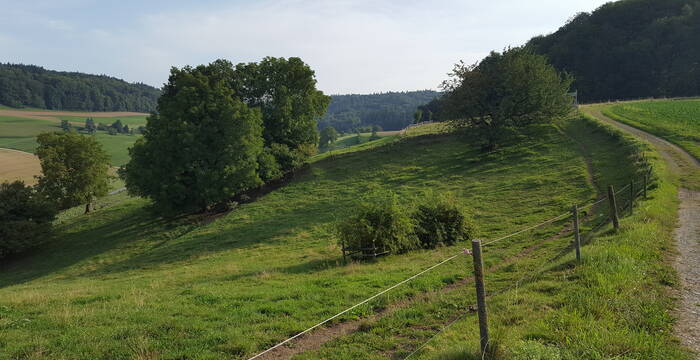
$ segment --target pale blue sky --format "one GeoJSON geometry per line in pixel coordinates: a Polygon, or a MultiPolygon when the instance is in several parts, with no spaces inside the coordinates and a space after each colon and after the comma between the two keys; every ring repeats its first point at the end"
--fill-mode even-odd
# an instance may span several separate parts
{"type": "Polygon", "coordinates": [[[114,1],[78,0],[0,0],[0,62],[35,64],[51,69],[103,74],[159,86],[166,81],[170,67],[206,63],[224,57],[235,63],[255,61],[265,56],[299,56],[316,70],[319,88],[327,93],[363,93],[398,90],[435,89],[459,59],[473,63],[495,49],[522,44],[533,36],[553,32],[577,12],[593,10],[607,1],[595,0],[478,0],[402,0],[290,0],[234,1],[212,0],[199,1],[131,0],[114,1]]]}

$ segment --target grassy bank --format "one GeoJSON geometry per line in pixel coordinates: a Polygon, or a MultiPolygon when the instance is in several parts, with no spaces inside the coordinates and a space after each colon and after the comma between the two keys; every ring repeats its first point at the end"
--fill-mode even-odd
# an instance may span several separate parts
{"type": "Polygon", "coordinates": [[[696,158],[700,159],[700,114],[700,99],[692,99],[688,100],[660,100],[627,102],[602,108],[602,112],[607,116],[613,119],[633,126],[666,139],[683,148],[696,158]]]}
{"type": "MultiPolygon", "coordinates": [[[[518,143],[485,156],[462,135],[450,134],[409,137],[386,145],[315,161],[308,172],[297,177],[292,183],[224,216],[204,221],[187,218],[166,221],[149,212],[146,201],[120,194],[114,204],[88,216],[65,217],[60,224],[57,237],[42,250],[2,267],[0,278],[0,358],[119,358],[142,357],[181,358],[244,358],[458,251],[462,245],[381,258],[374,261],[343,265],[332,223],[346,215],[358,199],[376,192],[394,191],[408,203],[424,199],[432,193],[453,192],[464,206],[472,209],[485,237],[497,236],[556,215],[573,204],[594,199],[596,190],[587,182],[586,169],[577,145],[550,126],[542,126],[518,143]]],[[[441,288],[465,277],[464,262],[454,262],[341,319],[351,320],[414,295],[441,288]]],[[[520,237],[493,249],[489,262],[496,263],[519,252],[529,244],[520,237]]],[[[540,234],[556,232],[549,228],[540,234]]]]}

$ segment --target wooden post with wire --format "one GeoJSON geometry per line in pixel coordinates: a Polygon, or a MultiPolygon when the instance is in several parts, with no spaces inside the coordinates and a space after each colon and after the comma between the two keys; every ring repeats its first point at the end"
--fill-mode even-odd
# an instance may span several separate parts
{"type": "Polygon", "coordinates": [[[619,220],[617,206],[615,197],[615,193],[613,185],[609,185],[608,188],[608,197],[610,208],[610,217],[612,221],[613,225],[615,229],[619,229],[619,220]]]}
{"type": "Polygon", "coordinates": [[[574,232],[574,242],[576,255],[576,259],[580,262],[581,258],[580,247],[580,239],[579,222],[578,209],[576,205],[574,205],[572,209],[573,218],[574,232]]]}
{"type": "Polygon", "coordinates": [[[485,354],[488,348],[489,338],[487,314],[486,304],[485,297],[486,299],[484,280],[483,261],[482,257],[481,244],[480,240],[472,240],[472,250],[474,271],[476,294],[477,296],[478,316],[480,332],[480,336],[481,354],[485,354]]]}
{"type": "Polygon", "coordinates": [[[633,215],[633,210],[635,197],[635,193],[634,180],[631,180],[629,186],[630,184],[630,211],[629,209],[630,215],[633,215]]]}

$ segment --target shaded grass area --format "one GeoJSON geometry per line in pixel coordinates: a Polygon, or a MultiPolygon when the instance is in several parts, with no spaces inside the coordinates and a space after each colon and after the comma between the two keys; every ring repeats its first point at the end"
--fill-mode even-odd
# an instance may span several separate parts
{"type": "Polygon", "coordinates": [[[663,100],[628,102],[605,107],[601,110],[605,115],[613,119],[638,128],[661,137],[683,148],[697,159],[700,159],[700,98],[690,100],[663,100]]]}
{"type": "MultiPolygon", "coordinates": [[[[519,144],[486,155],[479,152],[464,135],[448,134],[379,140],[387,143],[331,158],[316,159],[310,170],[287,185],[218,219],[204,223],[188,218],[165,220],[149,212],[146,201],[119,194],[121,200],[88,216],[67,216],[61,220],[57,237],[41,250],[15,262],[3,265],[0,274],[0,344],[5,350],[0,358],[115,358],[140,357],[187,358],[243,358],[297,332],[457,252],[462,245],[381,258],[374,261],[343,265],[332,223],[346,215],[359,198],[376,191],[395,191],[406,203],[422,199],[432,193],[453,192],[473,212],[484,237],[493,237],[557,215],[572,205],[595,198],[595,191],[586,181],[586,170],[576,143],[562,135],[552,126],[542,126],[519,138],[519,144]]],[[[357,318],[409,296],[438,288],[464,277],[465,262],[453,262],[384,298],[343,317],[340,321],[357,318]]],[[[512,241],[496,246],[489,261],[495,262],[521,250],[527,243],[512,241]]],[[[358,344],[363,354],[373,352],[358,344]]]]}
{"type": "MultiPolygon", "coordinates": [[[[34,153],[38,145],[36,141],[36,136],[43,132],[62,131],[59,124],[54,121],[4,116],[0,116],[0,147],[19,150],[27,152],[34,153]]],[[[128,149],[140,137],[136,135],[110,135],[102,131],[98,131],[94,136],[103,146],[105,150],[111,157],[111,165],[118,166],[125,164],[129,160],[128,149]]]]}
{"type": "MultiPolygon", "coordinates": [[[[674,306],[668,290],[677,282],[673,269],[666,261],[672,249],[672,233],[675,226],[677,204],[677,179],[666,170],[665,163],[645,145],[615,129],[588,119],[567,124],[563,129],[578,141],[585,141],[587,151],[595,160],[595,177],[601,185],[628,178],[635,169],[630,169],[627,157],[638,158],[642,154],[652,162],[657,179],[650,193],[650,200],[639,202],[634,215],[623,218],[618,233],[606,227],[582,248],[582,264],[577,264],[571,253],[559,258],[555,249],[544,247],[531,256],[525,257],[501,273],[491,273],[486,276],[487,288],[493,293],[487,301],[493,342],[499,349],[497,359],[691,359],[672,335],[673,319],[669,312],[674,306]],[[510,278],[507,285],[501,283],[513,270],[519,274],[510,278]]],[[[411,357],[417,359],[479,359],[479,333],[476,316],[469,313],[411,357]]],[[[412,319],[417,323],[430,326],[430,330],[407,338],[415,344],[401,354],[407,354],[439,330],[446,321],[436,322],[412,319]]],[[[456,305],[459,309],[474,301],[471,287],[461,294],[469,299],[456,305]]],[[[450,308],[442,305],[432,311],[437,314],[450,308]]]]}

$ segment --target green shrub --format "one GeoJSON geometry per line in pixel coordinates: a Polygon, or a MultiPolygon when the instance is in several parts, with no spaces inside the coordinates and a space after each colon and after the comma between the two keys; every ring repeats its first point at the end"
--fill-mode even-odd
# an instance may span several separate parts
{"type": "Polygon", "coordinates": [[[23,251],[40,244],[48,238],[51,230],[51,223],[57,212],[52,204],[38,195],[33,188],[26,186],[21,180],[10,183],[0,183],[0,259],[23,251]]]}
{"type": "Polygon", "coordinates": [[[364,202],[345,220],[340,222],[337,226],[341,244],[348,251],[363,255],[370,255],[388,252],[395,253],[400,253],[419,248],[419,243],[414,232],[414,223],[406,208],[400,205],[395,194],[383,195],[377,200],[364,202]]]}
{"type": "Polygon", "coordinates": [[[434,248],[439,245],[452,245],[459,241],[472,239],[474,232],[474,225],[470,217],[456,202],[452,196],[442,196],[438,197],[429,197],[430,200],[419,205],[413,217],[416,225],[415,232],[423,248],[434,248]]]}
{"type": "Polygon", "coordinates": [[[275,158],[275,157],[272,153],[270,148],[265,148],[263,152],[258,155],[258,172],[259,176],[263,182],[266,182],[280,178],[283,174],[281,169],[275,158]]]}

